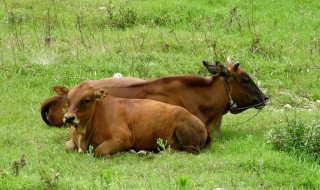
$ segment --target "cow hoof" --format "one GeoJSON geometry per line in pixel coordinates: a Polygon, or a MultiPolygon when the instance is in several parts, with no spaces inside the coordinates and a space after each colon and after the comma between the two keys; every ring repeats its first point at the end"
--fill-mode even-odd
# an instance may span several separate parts
{"type": "Polygon", "coordinates": [[[120,73],[116,73],[112,76],[115,78],[123,78],[123,75],[120,73]]]}
{"type": "Polygon", "coordinates": [[[66,142],[65,148],[66,152],[68,152],[72,151],[77,150],[77,146],[74,142],[73,140],[70,140],[66,142]]]}
{"type": "Polygon", "coordinates": [[[135,150],[131,149],[130,148],[129,153],[133,154],[137,154],[137,152],[135,150]]]}
{"type": "Polygon", "coordinates": [[[137,152],[137,155],[140,156],[146,156],[148,152],[143,150],[141,150],[137,152]]]}

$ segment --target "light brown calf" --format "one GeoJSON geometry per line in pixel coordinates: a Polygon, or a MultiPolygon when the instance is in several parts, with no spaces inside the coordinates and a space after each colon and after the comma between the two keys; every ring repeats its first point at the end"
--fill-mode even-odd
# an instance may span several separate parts
{"type": "Polygon", "coordinates": [[[118,98],[107,95],[107,90],[103,89],[98,89],[90,85],[90,82],[86,81],[77,85],[70,90],[67,97],[69,106],[68,111],[64,116],[64,121],[74,127],[76,133],[71,133],[73,140],[67,142],[66,147],[67,150],[78,148],[80,152],[88,149],[89,145],[93,145],[93,151],[95,156],[111,155],[118,152],[131,149],[136,150],[154,150],[158,148],[157,139],[160,138],[165,140],[170,147],[175,150],[186,151],[197,155],[205,144],[207,137],[207,132],[203,123],[184,108],[156,101],[143,99],[128,99],[118,98]]]}

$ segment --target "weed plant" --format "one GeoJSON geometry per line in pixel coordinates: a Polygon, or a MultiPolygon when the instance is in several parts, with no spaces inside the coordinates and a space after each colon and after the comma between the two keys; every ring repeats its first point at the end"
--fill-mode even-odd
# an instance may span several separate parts
{"type": "Polygon", "coordinates": [[[276,150],[280,150],[294,154],[299,157],[305,154],[309,157],[313,158],[319,162],[320,148],[320,144],[319,140],[320,136],[320,124],[318,120],[314,120],[310,123],[308,123],[301,118],[298,118],[291,119],[287,119],[285,122],[277,124],[273,129],[271,129],[268,135],[268,140],[276,150]]]}
{"type": "Polygon", "coordinates": [[[265,1],[186,0],[176,1],[159,0],[153,1],[121,0],[117,1],[77,0],[79,1],[2,0],[0,4],[0,176],[0,189],[216,189],[320,189],[320,170],[318,162],[275,149],[294,151],[300,155],[312,155],[318,158],[319,121],[318,123],[320,91],[319,84],[320,70],[320,2],[315,0],[301,1],[265,1]],[[271,103],[256,116],[244,124],[238,125],[255,114],[257,110],[249,110],[237,115],[226,114],[222,120],[221,139],[213,142],[212,146],[204,150],[197,156],[184,153],[162,154],[150,154],[144,157],[125,153],[121,153],[102,159],[95,158],[90,154],[66,153],[64,149],[65,142],[70,139],[68,128],[49,128],[41,119],[39,109],[42,102],[49,96],[54,94],[51,89],[53,85],[65,85],[69,88],[86,79],[97,79],[110,77],[115,73],[147,79],[153,79],[163,76],[189,74],[210,76],[201,64],[203,60],[224,62],[229,54],[244,68],[263,91],[271,97],[271,103]],[[290,104],[291,109],[284,109],[285,104],[290,104]],[[283,143],[277,146],[278,141],[283,143]]]}

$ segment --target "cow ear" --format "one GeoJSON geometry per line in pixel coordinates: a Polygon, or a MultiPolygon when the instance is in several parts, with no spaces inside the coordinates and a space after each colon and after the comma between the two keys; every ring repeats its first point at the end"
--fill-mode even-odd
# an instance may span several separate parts
{"type": "Polygon", "coordinates": [[[94,96],[95,100],[99,101],[100,100],[101,100],[106,96],[108,95],[108,91],[105,89],[97,89],[96,91],[95,89],[94,96]]]}
{"type": "Polygon", "coordinates": [[[234,71],[236,71],[240,65],[239,61],[238,63],[237,61],[233,66],[234,71]]]}
{"type": "Polygon", "coordinates": [[[229,73],[224,65],[223,66],[220,62],[216,61],[215,64],[214,64],[204,61],[203,63],[204,65],[210,73],[214,75],[217,74],[218,74],[223,77],[227,78],[229,77],[229,73]]]}
{"type": "Polygon", "coordinates": [[[62,95],[67,95],[69,91],[69,89],[64,86],[53,86],[52,90],[53,89],[58,95],[64,96],[62,95]]]}
{"type": "Polygon", "coordinates": [[[220,63],[219,62],[215,62],[215,64],[213,64],[207,61],[203,61],[203,64],[210,73],[214,75],[218,73],[219,73],[220,66],[219,65],[220,63]]]}

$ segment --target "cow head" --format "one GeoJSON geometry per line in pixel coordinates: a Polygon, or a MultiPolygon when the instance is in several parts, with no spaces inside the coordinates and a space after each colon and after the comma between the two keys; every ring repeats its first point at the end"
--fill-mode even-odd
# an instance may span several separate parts
{"type": "Polygon", "coordinates": [[[63,116],[67,107],[67,99],[66,94],[68,93],[68,89],[66,87],[60,86],[55,86],[52,88],[57,94],[57,95],[49,97],[41,104],[40,110],[41,116],[43,120],[47,125],[52,126],[60,127],[64,126],[63,120],[63,116]]]}
{"type": "Polygon", "coordinates": [[[245,110],[253,107],[259,109],[266,105],[269,99],[257,86],[251,78],[240,66],[238,62],[234,63],[229,56],[227,59],[227,66],[222,65],[218,62],[213,64],[205,61],[203,63],[209,72],[214,75],[218,74],[222,77],[224,77],[226,83],[227,95],[230,100],[230,106],[229,111],[234,114],[239,113],[245,110]]]}
{"type": "Polygon", "coordinates": [[[66,114],[64,116],[64,122],[68,124],[73,125],[76,127],[79,134],[84,134],[86,129],[85,128],[86,124],[90,121],[92,117],[95,112],[96,102],[101,100],[108,94],[107,90],[103,89],[95,89],[87,83],[83,81],[83,83],[77,85],[70,90],[67,96],[68,102],[68,110],[66,114]],[[77,128],[79,125],[84,126],[80,129],[77,128]]]}

